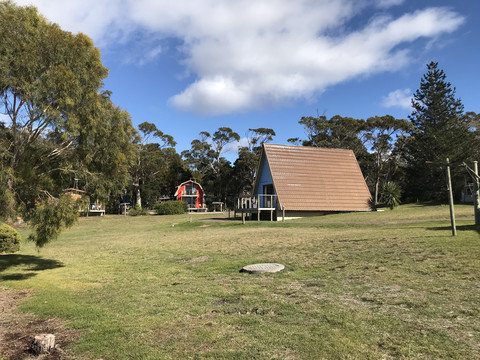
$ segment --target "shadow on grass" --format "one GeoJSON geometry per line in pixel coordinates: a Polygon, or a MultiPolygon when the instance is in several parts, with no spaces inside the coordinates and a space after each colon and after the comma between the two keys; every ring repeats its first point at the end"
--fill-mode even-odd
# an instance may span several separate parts
{"type": "Polygon", "coordinates": [[[27,255],[5,254],[7,255],[0,255],[0,273],[12,267],[20,266],[24,266],[23,270],[30,271],[25,273],[3,274],[0,275],[0,279],[5,281],[10,280],[24,280],[32,277],[36,275],[36,272],[51,269],[62,267],[65,265],[57,260],[45,259],[37,256],[27,255]]]}
{"type": "MultiPolygon", "coordinates": [[[[479,234],[480,232],[480,228],[479,228],[475,225],[459,225],[461,226],[456,226],[456,230],[459,231],[477,231],[479,234]]],[[[451,226],[449,225],[445,225],[447,226],[431,227],[427,228],[427,230],[440,230],[442,231],[451,230],[451,226]]]]}
{"type": "Polygon", "coordinates": [[[12,281],[25,280],[32,277],[36,275],[36,273],[35,273],[29,272],[31,273],[16,273],[12,274],[0,275],[0,280],[5,281],[12,281]]]}

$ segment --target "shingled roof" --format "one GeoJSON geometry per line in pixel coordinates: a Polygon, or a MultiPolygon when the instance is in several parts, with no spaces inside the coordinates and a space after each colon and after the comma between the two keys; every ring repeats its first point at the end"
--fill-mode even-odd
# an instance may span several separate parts
{"type": "MultiPolygon", "coordinates": [[[[262,159],[266,158],[280,206],[284,206],[286,210],[311,211],[372,211],[370,204],[371,196],[353,151],[349,150],[284,145],[264,144],[261,164],[265,162],[262,159]]],[[[268,169],[260,169],[260,171],[268,171],[268,169]]]]}

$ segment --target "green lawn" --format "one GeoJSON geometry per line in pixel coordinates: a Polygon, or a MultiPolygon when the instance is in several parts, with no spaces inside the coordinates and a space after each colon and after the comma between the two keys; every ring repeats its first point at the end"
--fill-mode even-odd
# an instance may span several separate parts
{"type": "Polygon", "coordinates": [[[20,309],[40,317],[64,318],[69,328],[79,329],[81,334],[71,349],[82,359],[366,359],[469,359],[480,358],[480,237],[473,227],[473,206],[456,206],[458,236],[453,238],[450,231],[448,206],[405,205],[393,211],[334,215],[296,220],[282,223],[208,220],[208,215],[179,216],[124,217],[118,216],[82,219],[71,229],[38,253],[31,244],[24,244],[20,254],[0,256],[0,280],[3,286],[21,289],[35,289],[35,294],[24,301],[20,309]],[[259,275],[239,273],[241,266],[259,262],[279,262],[287,267],[282,273],[259,275]]]}

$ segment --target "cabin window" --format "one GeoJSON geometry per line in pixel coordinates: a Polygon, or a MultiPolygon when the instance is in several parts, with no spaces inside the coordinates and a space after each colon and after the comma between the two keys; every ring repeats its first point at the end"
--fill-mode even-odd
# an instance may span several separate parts
{"type": "Polygon", "coordinates": [[[196,190],[194,185],[192,184],[188,184],[190,185],[185,185],[185,191],[186,195],[194,195],[196,194],[196,190]]]}
{"type": "Polygon", "coordinates": [[[274,194],[273,188],[273,184],[267,184],[269,185],[264,185],[263,188],[263,194],[272,194],[270,195],[274,194]]]}
{"type": "Polygon", "coordinates": [[[195,208],[196,206],[196,199],[194,198],[187,198],[185,199],[187,203],[189,208],[195,208]]]}

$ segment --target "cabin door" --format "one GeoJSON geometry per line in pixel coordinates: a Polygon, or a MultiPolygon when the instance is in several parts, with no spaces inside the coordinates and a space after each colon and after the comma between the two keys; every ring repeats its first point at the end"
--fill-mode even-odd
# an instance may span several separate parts
{"type": "Polygon", "coordinates": [[[274,200],[273,202],[274,195],[273,197],[274,193],[273,184],[263,185],[263,194],[264,194],[263,198],[263,202],[262,207],[268,208],[272,208],[274,205],[274,200]]]}

